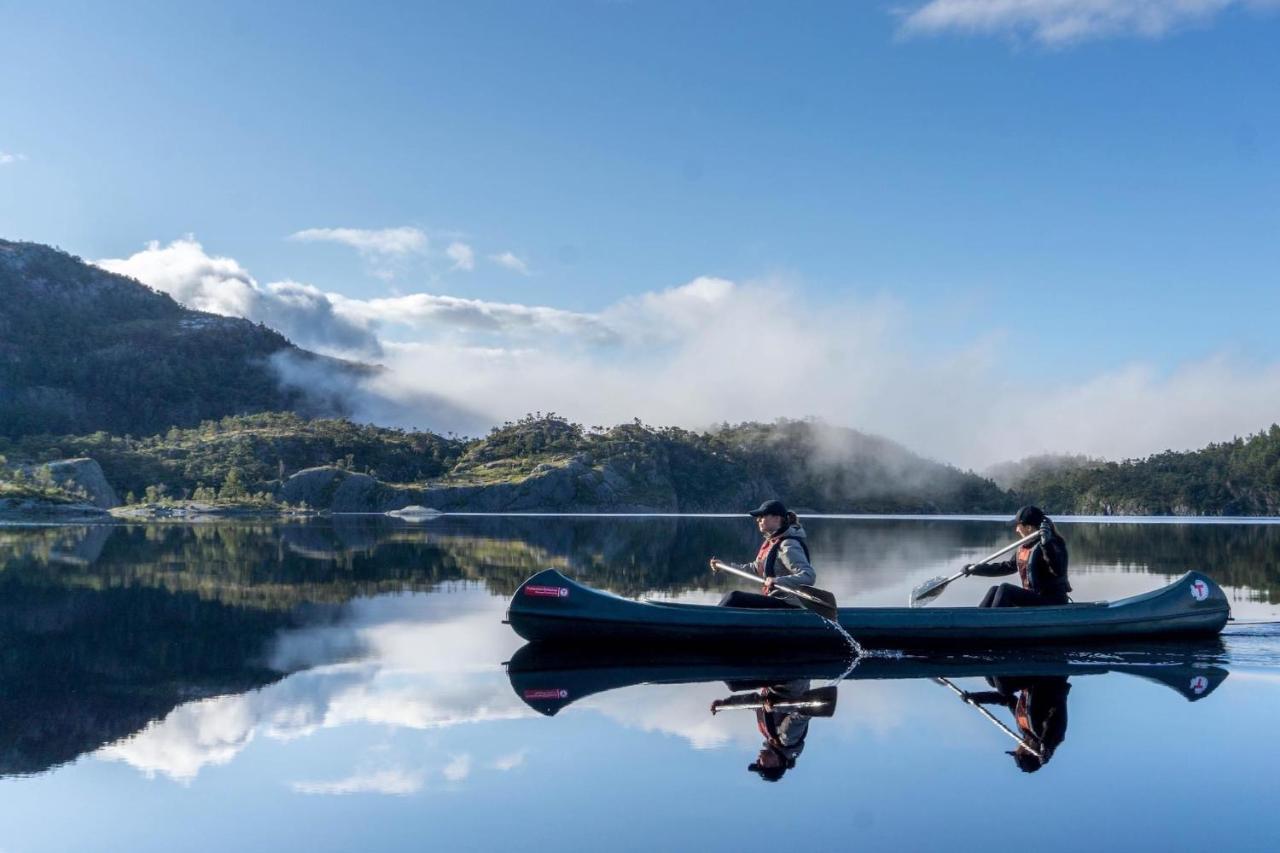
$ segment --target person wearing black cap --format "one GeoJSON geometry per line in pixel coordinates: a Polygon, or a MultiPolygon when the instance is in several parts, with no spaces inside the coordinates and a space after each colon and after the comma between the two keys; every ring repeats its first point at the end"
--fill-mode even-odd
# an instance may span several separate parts
{"type": "Polygon", "coordinates": [[[797,679],[788,682],[772,685],[751,693],[741,694],[713,702],[710,708],[713,714],[736,705],[758,706],[756,712],[757,725],[764,739],[755,761],[748,766],[747,771],[757,773],[763,781],[778,782],[788,770],[794,767],[805,746],[811,716],[798,709],[785,707],[785,703],[800,699],[809,690],[811,683],[808,679],[797,679]],[[774,702],[784,706],[776,708],[774,702]]]}
{"type": "MultiPolygon", "coordinates": [[[[813,586],[816,580],[816,574],[811,564],[806,534],[795,513],[789,512],[780,500],[768,500],[751,513],[764,540],[753,562],[745,564],[735,564],[737,568],[758,574],[763,580],[762,594],[739,591],[729,592],[720,602],[720,606],[763,608],[787,608],[797,606],[787,600],[786,588],[801,585],[813,586]]],[[[713,557],[711,561],[713,571],[718,558],[713,557]]]]}
{"type": "Polygon", "coordinates": [[[1043,676],[1015,677],[999,676],[986,679],[994,691],[966,693],[965,698],[973,704],[1002,704],[1012,712],[1023,740],[1016,749],[1007,752],[1022,772],[1036,772],[1044,766],[1065,739],[1067,728],[1067,698],[1070,688],[1067,676],[1043,676]]]}
{"type": "Polygon", "coordinates": [[[965,576],[994,577],[1019,574],[1021,586],[1005,583],[991,587],[981,603],[980,607],[1004,607],[1058,605],[1069,603],[1068,595],[1072,590],[1067,578],[1068,558],[1067,546],[1052,522],[1039,507],[1029,505],[1020,509],[1013,520],[1016,534],[1020,539],[1039,531],[1039,537],[1019,548],[1012,559],[998,563],[971,564],[964,567],[965,576]]]}

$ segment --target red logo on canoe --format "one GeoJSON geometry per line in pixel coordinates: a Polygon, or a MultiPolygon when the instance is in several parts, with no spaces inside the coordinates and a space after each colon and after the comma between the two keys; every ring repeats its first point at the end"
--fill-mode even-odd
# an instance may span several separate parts
{"type": "Polygon", "coordinates": [[[1202,601],[1206,600],[1209,594],[1209,590],[1207,584],[1202,580],[1195,580],[1191,586],[1191,593],[1194,599],[1198,601],[1202,601]]]}
{"type": "Polygon", "coordinates": [[[569,596],[569,589],[564,587],[533,585],[524,586],[524,594],[537,597],[547,597],[562,598],[569,596]]]}
{"type": "Polygon", "coordinates": [[[524,699],[528,700],[567,699],[569,695],[568,691],[564,689],[528,689],[523,692],[524,699]]]}

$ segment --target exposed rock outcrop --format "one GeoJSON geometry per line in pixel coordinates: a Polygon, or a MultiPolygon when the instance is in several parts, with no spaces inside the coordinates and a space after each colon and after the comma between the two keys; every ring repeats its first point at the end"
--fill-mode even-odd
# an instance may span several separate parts
{"type": "Polygon", "coordinates": [[[628,476],[615,465],[592,466],[578,456],[558,465],[540,464],[528,478],[500,483],[407,487],[385,484],[368,475],[350,472],[336,467],[320,467],[303,470],[290,477],[282,487],[280,497],[287,502],[340,512],[385,512],[416,504],[444,511],[501,512],[679,512],[676,489],[668,477],[657,471],[628,476]]]}
{"type": "Polygon", "coordinates": [[[115,491],[107,480],[98,462],[90,458],[76,458],[46,463],[40,467],[46,469],[52,482],[73,494],[80,493],[86,496],[88,502],[101,509],[110,509],[120,505],[120,501],[115,491]]]}

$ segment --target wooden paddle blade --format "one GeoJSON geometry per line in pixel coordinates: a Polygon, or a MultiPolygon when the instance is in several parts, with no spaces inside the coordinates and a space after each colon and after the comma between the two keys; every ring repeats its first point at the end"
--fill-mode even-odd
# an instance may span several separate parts
{"type": "Polygon", "coordinates": [[[806,601],[802,599],[802,604],[808,609],[819,615],[827,621],[838,623],[838,611],[836,607],[819,603],[806,601]]]}
{"type": "Polygon", "coordinates": [[[830,717],[834,715],[837,701],[838,691],[835,685],[813,689],[803,694],[803,700],[807,703],[817,703],[804,712],[811,716],[830,717]]]}
{"type": "Polygon", "coordinates": [[[838,623],[838,611],[835,605],[803,596],[791,596],[792,599],[797,602],[803,607],[819,615],[827,621],[838,623]]]}
{"type": "Polygon", "coordinates": [[[940,577],[935,577],[919,585],[913,589],[910,600],[910,607],[920,606],[928,603],[940,595],[954,578],[940,577]]]}
{"type": "Polygon", "coordinates": [[[804,585],[801,585],[796,588],[808,595],[824,603],[833,607],[837,606],[835,596],[828,591],[804,585]]]}

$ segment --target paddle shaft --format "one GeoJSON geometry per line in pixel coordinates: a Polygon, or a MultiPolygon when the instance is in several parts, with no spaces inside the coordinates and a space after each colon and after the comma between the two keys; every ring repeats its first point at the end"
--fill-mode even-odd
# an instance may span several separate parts
{"type": "MultiPolygon", "coordinates": [[[[719,571],[724,571],[752,581],[758,583],[762,582],[760,577],[719,560],[714,560],[715,568],[719,571]]],[[[787,593],[825,607],[831,607],[829,603],[799,590],[783,585],[774,587],[787,593]]]]}
{"type": "MultiPolygon", "coordinates": [[[[811,700],[807,701],[775,702],[769,704],[769,708],[787,710],[796,709],[817,708],[825,706],[831,703],[821,700],[811,700]]],[[[717,708],[718,711],[747,709],[756,710],[766,707],[763,702],[749,704],[735,705],[728,705],[717,708]]]]}
{"type": "Polygon", "coordinates": [[[1021,746],[1033,754],[1039,759],[1043,760],[1041,753],[1026,743],[1025,739],[1010,729],[996,717],[979,704],[969,699],[965,692],[948,679],[944,677],[935,677],[935,681],[948,687],[958,695],[963,701],[976,709],[1021,746]]]}
{"type": "MultiPolygon", "coordinates": [[[[1007,554],[1007,553],[1020,547],[1040,536],[1039,531],[1036,531],[1012,543],[989,555],[972,565],[977,565],[989,562],[1007,554]]],[[[944,587],[948,584],[965,576],[964,570],[946,578],[944,583],[932,588],[930,591],[944,587]]]]}

